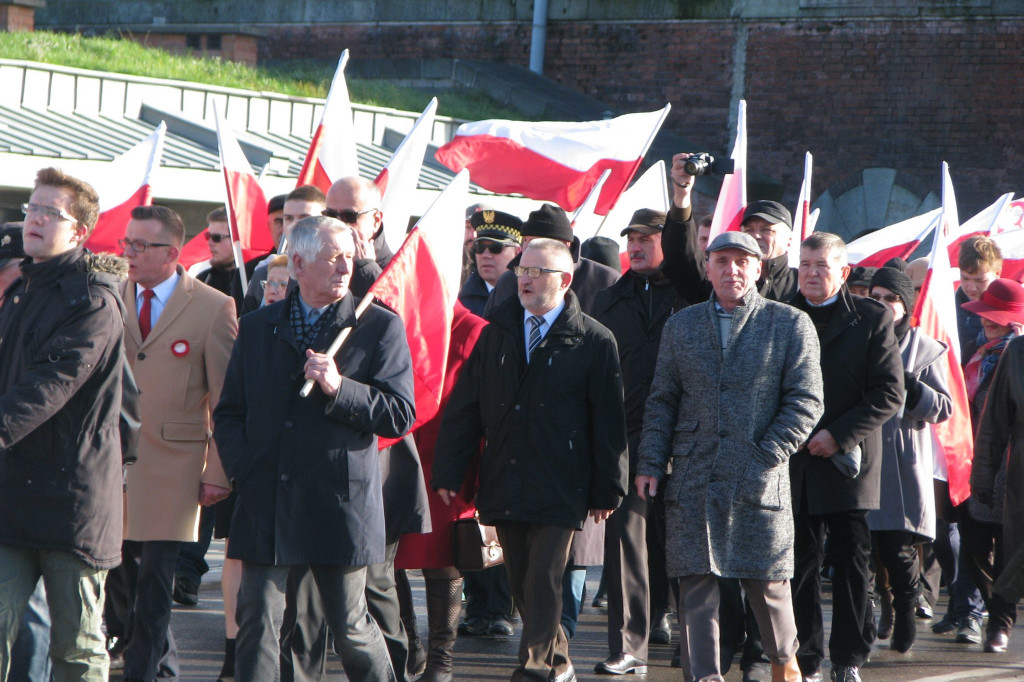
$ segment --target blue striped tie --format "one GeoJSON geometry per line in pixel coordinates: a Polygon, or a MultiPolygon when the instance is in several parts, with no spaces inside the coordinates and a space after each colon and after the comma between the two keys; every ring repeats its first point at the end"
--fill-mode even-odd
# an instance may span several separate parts
{"type": "Polygon", "coordinates": [[[527,352],[527,357],[528,361],[532,358],[534,350],[537,348],[541,340],[541,334],[540,329],[543,322],[543,318],[535,315],[528,317],[528,321],[531,323],[532,327],[530,334],[527,352]]]}

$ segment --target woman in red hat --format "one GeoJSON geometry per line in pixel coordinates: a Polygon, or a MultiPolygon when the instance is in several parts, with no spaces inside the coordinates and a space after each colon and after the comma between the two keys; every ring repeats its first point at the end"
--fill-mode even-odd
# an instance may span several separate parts
{"type": "Polygon", "coordinates": [[[984,648],[987,653],[1004,653],[1016,619],[1016,604],[993,593],[992,587],[1002,570],[1006,557],[1004,535],[1004,507],[1010,486],[1020,491],[1020,486],[1008,485],[1007,447],[1010,429],[1017,430],[1019,425],[993,422],[992,415],[983,416],[983,409],[992,413],[992,406],[1005,406],[1019,397],[1013,386],[1020,384],[1020,379],[1007,377],[997,384],[998,366],[1006,373],[1000,359],[1013,338],[1018,336],[1024,324],[1024,286],[1014,280],[1002,278],[994,280],[978,300],[962,303],[961,308],[980,315],[983,329],[978,339],[978,349],[965,366],[964,373],[977,442],[975,457],[976,470],[972,475],[972,495],[969,500],[968,513],[961,524],[962,540],[967,546],[969,568],[990,612],[984,648]],[[992,444],[998,441],[1002,443],[999,447],[986,449],[984,443],[992,444]],[[978,473],[984,482],[981,487],[977,487],[978,473]]]}

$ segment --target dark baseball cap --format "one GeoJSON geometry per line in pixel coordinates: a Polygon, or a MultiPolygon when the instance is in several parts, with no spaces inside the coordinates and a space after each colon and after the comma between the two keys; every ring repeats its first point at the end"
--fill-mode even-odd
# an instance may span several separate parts
{"type": "Polygon", "coordinates": [[[627,232],[634,231],[639,232],[646,235],[659,234],[664,230],[664,226],[666,219],[666,212],[643,208],[635,211],[630,220],[629,225],[620,232],[620,236],[626,236],[627,232]]]}
{"type": "Polygon", "coordinates": [[[767,221],[772,224],[783,224],[792,230],[792,219],[790,211],[785,207],[777,202],[766,200],[759,200],[751,203],[746,207],[743,216],[742,223],[753,217],[758,217],[767,221]]]}
{"type": "Polygon", "coordinates": [[[716,251],[728,249],[738,249],[747,252],[762,259],[763,254],[755,239],[751,235],[736,231],[729,231],[720,234],[713,239],[706,249],[704,253],[709,254],[716,251]]]}

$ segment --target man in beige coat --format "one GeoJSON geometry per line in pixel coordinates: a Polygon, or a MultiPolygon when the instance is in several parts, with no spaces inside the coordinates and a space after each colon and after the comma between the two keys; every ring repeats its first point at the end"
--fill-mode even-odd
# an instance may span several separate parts
{"type": "Polygon", "coordinates": [[[211,413],[219,397],[237,328],[233,299],[190,277],[177,263],[184,237],[184,226],[179,215],[163,206],[134,208],[121,245],[129,265],[129,276],[121,291],[126,307],[125,348],[141,392],[142,425],[137,463],[129,467],[126,480],[127,507],[124,552],[130,610],[124,679],[152,681],[155,677],[178,677],[176,648],[169,627],[175,562],[182,542],[195,541],[200,505],[210,505],[227,496],[230,488],[211,436],[211,413]]]}

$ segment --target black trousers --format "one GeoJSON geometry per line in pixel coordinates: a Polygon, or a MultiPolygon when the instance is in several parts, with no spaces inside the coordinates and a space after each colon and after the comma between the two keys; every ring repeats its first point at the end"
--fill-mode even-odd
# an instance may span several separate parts
{"type": "Polygon", "coordinates": [[[968,513],[964,513],[959,524],[961,536],[961,552],[966,553],[968,568],[989,612],[987,630],[990,634],[1002,629],[1009,635],[1012,631],[1016,620],[1017,610],[1016,603],[1009,601],[993,592],[993,586],[1003,569],[1006,560],[1002,524],[987,523],[976,520],[968,513]]]}
{"type": "Polygon", "coordinates": [[[123,546],[123,558],[131,610],[129,643],[124,652],[126,678],[150,681],[156,678],[178,678],[179,664],[175,642],[170,627],[173,582],[175,566],[182,542],[178,541],[124,541],[123,546]]]}
{"type": "Polygon", "coordinates": [[[487,620],[496,616],[510,617],[513,609],[512,596],[507,574],[503,566],[496,566],[485,570],[467,572],[463,574],[466,599],[466,618],[479,618],[487,620]]]}
{"type": "Polygon", "coordinates": [[[919,537],[908,531],[872,531],[871,536],[873,549],[878,559],[885,568],[889,578],[889,584],[893,598],[893,606],[897,614],[906,613],[916,608],[916,601],[920,593],[921,575],[917,546],[919,537]]]}
{"type": "Polygon", "coordinates": [[[829,539],[829,562],[835,568],[832,580],[833,606],[832,627],[829,644],[829,656],[834,666],[862,666],[866,661],[875,638],[875,629],[870,601],[871,579],[870,565],[871,539],[866,519],[867,510],[854,510],[822,515],[809,515],[805,506],[795,514],[795,574],[792,593],[799,640],[798,660],[804,676],[819,672],[824,656],[824,628],[821,604],[821,567],[825,559],[825,538],[827,529],[829,539]]]}
{"type": "Polygon", "coordinates": [[[625,653],[646,661],[648,657],[648,642],[651,625],[650,591],[647,549],[647,511],[651,503],[640,498],[633,487],[620,506],[607,520],[604,541],[605,562],[604,566],[608,603],[608,643],[610,656],[625,653]]]}
{"type": "Polygon", "coordinates": [[[198,536],[198,541],[183,543],[176,564],[175,573],[184,575],[192,580],[198,585],[201,581],[202,576],[209,572],[209,565],[204,558],[210,546],[214,531],[216,514],[213,506],[202,506],[200,513],[198,536]]]}

